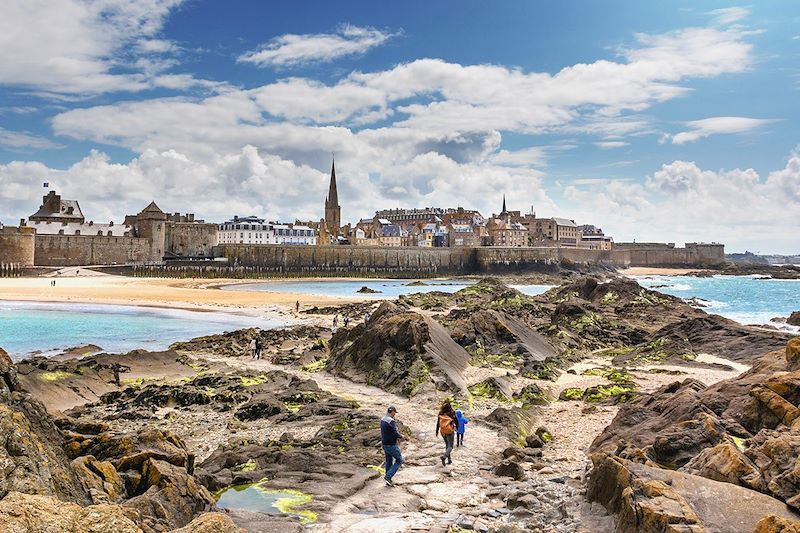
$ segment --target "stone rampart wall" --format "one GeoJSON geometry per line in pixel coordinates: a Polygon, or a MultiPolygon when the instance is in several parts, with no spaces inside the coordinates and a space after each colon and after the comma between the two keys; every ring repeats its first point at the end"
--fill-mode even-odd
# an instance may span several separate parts
{"type": "Polygon", "coordinates": [[[44,235],[37,235],[35,242],[35,266],[70,266],[122,264],[136,262],[145,262],[149,260],[150,242],[146,239],[130,237],[80,236],[44,235]]]}
{"type": "Polygon", "coordinates": [[[474,248],[431,248],[352,246],[316,246],[248,245],[226,244],[217,246],[214,255],[228,258],[231,265],[242,267],[257,267],[278,273],[289,272],[301,272],[310,275],[327,275],[334,274],[350,275],[379,273],[402,277],[464,274],[476,269],[474,248]]]}
{"type": "Polygon", "coordinates": [[[0,230],[0,269],[4,272],[16,271],[21,268],[33,266],[34,262],[35,231],[28,228],[5,227],[0,230]]]}
{"type": "Polygon", "coordinates": [[[167,222],[164,249],[166,257],[213,257],[213,247],[218,244],[218,226],[214,224],[186,223],[177,222],[167,222]]]}

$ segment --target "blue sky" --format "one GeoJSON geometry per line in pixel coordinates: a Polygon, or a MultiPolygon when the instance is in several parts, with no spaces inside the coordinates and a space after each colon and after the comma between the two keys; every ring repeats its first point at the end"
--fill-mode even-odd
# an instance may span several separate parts
{"type": "Polygon", "coordinates": [[[463,205],[491,214],[507,193],[510,208],[600,225],[617,240],[722,241],[729,251],[800,252],[800,105],[800,5],[789,0],[755,4],[676,2],[333,2],[53,0],[11,1],[0,21],[0,221],[12,223],[36,210],[46,180],[66,197],[78,199],[89,219],[118,221],[155,199],[167,211],[191,211],[214,222],[249,213],[282,220],[321,218],[331,154],[336,154],[343,219],[354,221],[380,208],[463,205]]]}

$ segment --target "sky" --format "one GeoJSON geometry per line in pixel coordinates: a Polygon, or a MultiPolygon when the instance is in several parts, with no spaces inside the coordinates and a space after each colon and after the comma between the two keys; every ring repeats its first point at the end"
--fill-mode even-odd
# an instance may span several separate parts
{"type": "Polygon", "coordinates": [[[487,216],[500,210],[504,193],[510,209],[600,226],[617,241],[724,242],[727,252],[800,253],[800,4],[792,0],[751,3],[604,1],[532,1],[277,2],[258,0],[5,0],[0,21],[0,222],[13,225],[38,209],[46,182],[66,199],[78,199],[88,221],[119,221],[155,200],[165,212],[194,212],[200,218],[220,223],[236,215],[257,215],[270,220],[320,220],[334,156],[343,220],[354,222],[384,208],[441,206],[475,208],[487,216]]]}

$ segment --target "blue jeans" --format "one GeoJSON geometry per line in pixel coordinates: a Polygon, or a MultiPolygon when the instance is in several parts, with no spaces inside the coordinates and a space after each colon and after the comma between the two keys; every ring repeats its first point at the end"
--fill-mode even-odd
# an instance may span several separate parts
{"type": "Polygon", "coordinates": [[[400,447],[397,445],[383,445],[383,449],[385,454],[385,469],[386,473],[385,478],[391,480],[404,461],[401,454],[400,447]]]}

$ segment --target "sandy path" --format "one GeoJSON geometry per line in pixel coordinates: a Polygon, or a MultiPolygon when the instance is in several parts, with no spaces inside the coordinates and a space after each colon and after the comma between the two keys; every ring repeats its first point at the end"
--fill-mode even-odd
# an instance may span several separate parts
{"type": "Polygon", "coordinates": [[[374,412],[376,421],[383,416],[388,405],[394,405],[398,410],[397,419],[410,429],[414,438],[400,445],[406,462],[394,479],[397,488],[386,487],[382,479],[373,480],[361,491],[334,506],[327,515],[331,522],[323,522],[307,527],[311,531],[330,532],[372,532],[389,533],[409,531],[445,531],[462,513],[478,516],[493,508],[504,507],[502,502],[488,500],[485,494],[495,477],[488,470],[501,460],[500,452],[510,443],[491,429],[475,421],[471,423],[465,436],[465,446],[452,451],[453,464],[443,468],[439,458],[444,448],[443,441],[434,435],[437,405],[431,402],[426,405],[417,398],[410,400],[371,386],[335,377],[324,371],[311,374],[295,368],[275,365],[265,360],[255,361],[244,358],[223,358],[200,354],[199,358],[224,361],[231,367],[255,371],[280,370],[315,380],[322,389],[344,398],[357,400],[363,409],[374,412]],[[423,513],[419,511],[421,505],[427,510],[423,513]]]}

